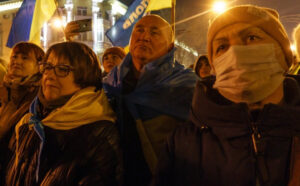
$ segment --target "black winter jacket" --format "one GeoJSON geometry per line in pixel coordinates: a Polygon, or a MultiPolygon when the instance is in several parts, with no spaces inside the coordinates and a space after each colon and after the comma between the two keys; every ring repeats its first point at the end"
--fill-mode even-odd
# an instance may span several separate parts
{"type": "Polygon", "coordinates": [[[216,90],[206,86],[202,83],[198,82],[194,95],[193,103],[189,123],[178,129],[170,137],[162,154],[155,177],[154,184],[158,186],[164,185],[181,186],[220,186],[287,185],[288,183],[296,185],[300,184],[299,159],[299,153],[300,146],[298,137],[300,126],[300,90],[297,83],[294,79],[288,78],[284,80],[284,103],[277,105],[271,104],[265,105],[263,109],[250,112],[245,104],[234,104],[220,95],[216,90]]]}
{"type": "MultiPolygon", "coordinates": [[[[111,186],[120,184],[122,171],[120,158],[121,160],[120,150],[118,145],[119,141],[116,125],[108,121],[97,121],[97,122],[69,130],[56,130],[45,126],[44,131],[45,131],[46,141],[41,156],[39,176],[38,182],[36,182],[36,171],[40,140],[35,131],[27,125],[21,126],[19,134],[19,147],[20,151],[19,162],[16,169],[15,157],[13,157],[7,170],[6,181],[6,185],[23,186],[45,185],[50,186],[58,185],[62,186],[77,185],[102,185],[111,186]]],[[[16,144],[13,140],[12,144],[16,144]]]]}

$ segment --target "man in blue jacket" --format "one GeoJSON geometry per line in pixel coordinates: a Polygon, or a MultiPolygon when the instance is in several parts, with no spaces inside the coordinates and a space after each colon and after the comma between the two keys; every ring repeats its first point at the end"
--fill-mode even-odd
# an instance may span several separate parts
{"type": "Polygon", "coordinates": [[[156,15],[147,15],[137,22],[132,33],[130,43],[130,52],[119,66],[114,68],[104,81],[104,86],[115,107],[119,117],[119,124],[124,155],[125,180],[125,185],[148,185],[151,179],[152,175],[157,163],[157,158],[165,138],[171,131],[183,121],[187,119],[196,80],[196,77],[191,70],[184,69],[184,67],[174,60],[174,35],[170,24],[160,17],[156,15]]]}

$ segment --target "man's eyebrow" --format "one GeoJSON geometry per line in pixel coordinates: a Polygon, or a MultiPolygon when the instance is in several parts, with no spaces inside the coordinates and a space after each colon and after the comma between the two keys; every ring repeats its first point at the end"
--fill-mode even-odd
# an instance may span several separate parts
{"type": "Polygon", "coordinates": [[[141,24],[139,24],[134,27],[136,28],[143,28],[145,26],[141,24]]]}
{"type": "Polygon", "coordinates": [[[149,28],[152,30],[159,30],[161,29],[155,26],[153,26],[149,28]]]}

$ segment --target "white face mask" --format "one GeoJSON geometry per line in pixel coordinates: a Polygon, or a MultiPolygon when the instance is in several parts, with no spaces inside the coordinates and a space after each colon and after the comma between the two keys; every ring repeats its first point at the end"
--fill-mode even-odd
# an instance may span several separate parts
{"type": "Polygon", "coordinates": [[[275,47],[273,44],[262,44],[258,45],[236,45],[232,46],[222,55],[213,61],[216,77],[216,81],[213,87],[217,89],[224,97],[234,102],[239,103],[239,102],[254,103],[262,100],[273,93],[277,89],[284,79],[284,70],[276,58],[275,47]]]}

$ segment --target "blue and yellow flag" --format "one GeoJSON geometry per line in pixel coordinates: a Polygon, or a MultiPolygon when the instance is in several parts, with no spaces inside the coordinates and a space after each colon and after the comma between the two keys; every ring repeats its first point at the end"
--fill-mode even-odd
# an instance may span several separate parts
{"type": "Polygon", "coordinates": [[[13,21],[10,32],[7,42],[6,46],[11,48],[17,43],[21,41],[30,41],[39,45],[40,45],[40,37],[41,29],[44,23],[50,19],[55,12],[56,8],[55,0],[24,0],[13,21]]]}
{"type": "Polygon", "coordinates": [[[171,8],[172,6],[172,0],[150,0],[148,6],[146,10],[146,12],[158,10],[166,8],[171,8]]]}
{"type": "Polygon", "coordinates": [[[114,46],[119,46],[124,47],[128,45],[132,30],[134,25],[138,20],[142,18],[145,13],[150,11],[157,10],[165,8],[171,8],[172,4],[172,0],[162,0],[164,1],[158,0],[135,0],[130,6],[127,11],[125,15],[118,20],[106,33],[106,35],[110,40],[114,46]]]}

